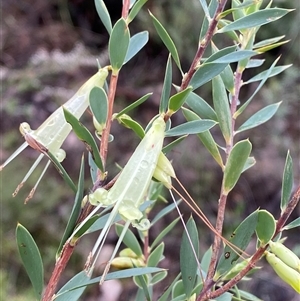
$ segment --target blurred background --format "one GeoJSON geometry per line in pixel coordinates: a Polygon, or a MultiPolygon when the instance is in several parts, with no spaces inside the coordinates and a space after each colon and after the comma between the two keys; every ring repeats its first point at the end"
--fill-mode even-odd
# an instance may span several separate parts
{"type": "MultiPolygon", "coordinates": [[[[27,121],[34,130],[59,106],[72,96],[84,81],[97,71],[96,58],[104,65],[108,64],[107,44],[108,36],[96,13],[93,1],[75,0],[26,0],[22,1],[11,0],[1,2],[1,53],[0,64],[1,86],[0,151],[1,163],[25,141],[18,130],[20,122],[27,121]]],[[[264,57],[266,61],[261,68],[247,70],[244,80],[268,68],[277,57],[281,55],[279,65],[294,64],[291,68],[269,80],[244,114],[241,121],[268,104],[283,101],[275,117],[260,127],[246,132],[238,138],[250,138],[257,164],[243,175],[235,189],[230,194],[224,229],[228,235],[246,215],[258,208],[266,208],[278,219],[282,175],[286,154],[289,149],[294,162],[295,187],[300,181],[300,42],[299,38],[300,24],[299,1],[274,0],[274,6],[298,9],[278,21],[262,27],[258,35],[258,41],[271,37],[285,35],[290,42],[267,53],[264,57]]],[[[54,168],[50,168],[29,203],[24,206],[24,200],[34,185],[43,167],[39,167],[14,199],[11,195],[38,155],[36,151],[27,149],[0,173],[1,207],[1,259],[0,280],[3,300],[21,301],[34,299],[30,283],[20,262],[15,240],[15,228],[18,221],[31,232],[41,251],[45,267],[46,282],[50,277],[54,264],[54,256],[72,208],[73,195],[54,168]]],[[[141,53],[122,69],[116,99],[115,113],[148,92],[155,92],[149,100],[133,112],[132,116],[145,126],[157,112],[168,53],[155,31],[147,10],[151,11],[166,28],[176,44],[185,72],[188,68],[196,51],[203,14],[198,1],[162,0],[149,0],[131,27],[131,34],[144,30],[149,30],[150,40],[141,53]]],[[[179,178],[211,220],[215,220],[222,174],[218,167],[196,137],[188,137],[186,143],[176,147],[170,155],[179,178]]],[[[244,287],[265,301],[297,300],[295,293],[274,275],[269,267],[265,266],[244,287]]],[[[124,166],[139,140],[126,129],[115,123],[112,130],[115,140],[110,144],[107,168],[112,178],[117,172],[116,163],[124,166]]],[[[166,257],[161,266],[170,269],[170,278],[163,283],[166,287],[178,270],[180,238],[182,234],[182,226],[178,226],[166,239],[166,257]]],[[[68,155],[63,164],[73,179],[77,179],[80,158],[85,146],[71,134],[63,146],[68,155]]],[[[88,253],[92,247],[96,237],[89,237],[80,243],[62,278],[62,284],[82,269],[88,253]]],[[[101,297],[97,287],[90,288],[81,300],[88,301],[113,300],[131,300],[134,296],[134,286],[128,281],[113,285],[123,291],[122,296],[108,297],[103,289],[101,297]]],[[[121,16],[121,0],[105,1],[113,21],[121,16]]],[[[200,239],[202,255],[213,239],[199,220],[200,239]]],[[[289,232],[287,244],[300,256],[299,230],[289,232]]],[[[211,86],[206,84],[197,92],[210,103],[211,86]]],[[[244,87],[241,96],[247,98],[256,88],[256,83],[244,87]]],[[[176,216],[175,212],[166,217],[160,227],[169,224],[176,216]]],[[[81,120],[92,130],[90,116],[86,113],[81,120]]],[[[180,85],[180,75],[174,66],[173,82],[180,85]]],[[[219,48],[229,45],[230,41],[216,39],[216,43],[219,48]]],[[[108,240],[108,246],[115,243],[117,237],[112,233],[108,240]]],[[[173,120],[174,125],[184,120],[178,113],[173,120]]],[[[151,232],[152,239],[162,230],[154,228],[151,232]]],[[[189,209],[182,206],[185,218],[189,218],[189,209]]],[[[300,211],[298,206],[291,219],[298,218],[300,211]]],[[[163,291],[164,286],[157,287],[156,297],[163,291]]],[[[87,192],[91,187],[91,182],[86,180],[87,192]]]]}

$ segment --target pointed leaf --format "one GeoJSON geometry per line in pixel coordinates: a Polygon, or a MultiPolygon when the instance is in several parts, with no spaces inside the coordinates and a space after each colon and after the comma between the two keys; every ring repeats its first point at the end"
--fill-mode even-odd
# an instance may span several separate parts
{"type": "Polygon", "coordinates": [[[40,253],[38,248],[32,236],[25,227],[18,223],[16,230],[16,237],[19,253],[23,264],[32,284],[35,294],[37,300],[41,300],[43,289],[43,282],[44,274],[43,265],[40,253]]]}
{"type": "Polygon", "coordinates": [[[140,10],[147,1],[148,0],[138,0],[134,5],[130,11],[130,12],[127,19],[128,23],[128,24],[133,21],[133,20],[136,16],[140,10]]]}
{"type": "Polygon", "coordinates": [[[72,126],[73,130],[79,139],[83,141],[88,149],[92,154],[93,158],[99,169],[103,172],[104,172],[102,161],[99,154],[98,148],[94,139],[90,132],[89,132],[85,126],[81,124],[78,119],[67,110],[63,108],[66,121],[72,126]]]}
{"type": "Polygon", "coordinates": [[[81,163],[80,172],[78,182],[78,189],[75,198],[73,207],[65,230],[58,249],[56,253],[56,260],[60,255],[60,253],[65,243],[72,233],[76,224],[79,214],[81,210],[81,205],[83,197],[84,189],[84,156],[82,156],[81,163]]]}
{"type": "Polygon", "coordinates": [[[144,129],[142,127],[139,123],[132,119],[128,116],[124,114],[120,117],[119,116],[119,121],[128,128],[132,129],[137,135],[138,137],[142,139],[145,135],[144,129]]]}
{"type": "Polygon", "coordinates": [[[228,31],[245,29],[249,29],[253,27],[256,27],[273,22],[279,19],[285,15],[292,10],[277,8],[268,8],[252,13],[233,22],[217,31],[219,33],[223,33],[228,31]]]}
{"type": "Polygon", "coordinates": [[[226,195],[231,191],[236,184],[243,170],[245,163],[246,163],[251,151],[252,146],[249,140],[242,140],[235,144],[230,153],[227,162],[225,166],[224,175],[224,185],[223,189],[224,189],[223,193],[226,195]]]}
{"type": "Polygon", "coordinates": [[[171,292],[172,291],[174,286],[177,282],[179,279],[181,274],[178,274],[176,277],[169,286],[159,298],[157,301],[165,301],[169,300],[169,296],[171,292]]]}
{"type": "Polygon", "coordinates": [[[280,36],[274,38],[266,39],[257,43],[256,42],[253,46],[253,49],[259,48],[271,45],[278,42],[284,38],[286,36],[284,35],[280,36]]]}
{"type": "Polygon", "coordinates": [[[118,73],[118,72],[121,68],[125,60],[126,55],[128,50],[130,38],[130,35],[128,26],[123,18],[122,18],[117,21],[112,30],[111,35],[109,41],[109,53],[110,61],[113,71],[113,73],[118,73]]]}
{"type": "MultiPolygon", "coordinates": [[[[249,243],[253,234],[254,234],[256,228],[258,217],[258,211],[255,211],[246,218],[236,229],[232,234],[229,241],[243,251],[245,250],[249,243]]],[[[215,276],[214,277],[214,281],[217,281],[221,275],[223,275],[228,272],[233,268],[237,261],[239,257],[240,253],[228,246],[224,248],[223,254],[220,258],[215,276]]]]}
{"type": "Polygon", "coordinates": [[[212,80],[213,98],[214,108],[216,112],[218,119],[219,125],[226,142],[228,144],[231,138],[232,127],[231,129],[231,116],[228,98],[224,83],[223,82],[221,76],[217,76],[212,80]]]}
{"type": "Polygon", "coordinates": [[[172,149],[185,139],[187,136],[188,135],[183,135],[185,136],[182,136],[174,140],[173,141],[162,148],[162,152],[165,154],[169,153],[172,149]]]}
{"type": "Polygon", "coordinates": [[[269,212],[265,210],[259,210],[258,213],[258,217],[256,229],[256,233],[259,240],[261,246],[265,246],[272,238],[275,232],[276,228],[276,222],[272,214],[269,212]]]}
{"type": "Polygon", "coordinates": [[[281,194],[281,205],[280,203],[281,212],[283,212],[286,208],[288,204],[292,190],[293,186],[293,177],[294,179],[293,170],[293,163],[289,150],[286,157],[286,158],[284,170],[283,175],[282,185],[281,194]]]}
{"type": "Polygon", "coordinates": [[[152,267],[156,267],[158,264],[163,258],[164,246],[164,242],[163,242],[155,248],[150,254],[147,262],[147,266],[152,267]]]}
{"type": "Polygon", "coordinates": [[[242,124],[236,132],[237,133],[256,127],[266,122],[273,117],[276,112],[278,109],[281,102],[280,102],[267,106],[259,111],[253,115],[243,124],[242,124]]]}
{"type": "Polygon", "coordinates": [[[107,9],[103,0],[94,0],[97,12],[102,22],[109,34],[110,36],[112,29],[112,25],[109,13],[107,9]]]}
{"type": "Polygon", "coordinates": [[[257,55],[257,52],[249,50],[239,50],[225,55],[211,62],[215,63],[224,64],[229,64],[235,62],[241,61],[241,60],[249,58],[255,55],[257,55]]]}
{"type": "Polygon", "coordinates": [[[108,108],[108,101],[107,96],[103,88],[95,87],[90,91],[89,98],[90,108],[93,114],[97,121],[100,125],[104,125],[106,124],[108,108]]]}
{"type": "Polygon", "coordinates": [[[166,131],[165,135],[166,137],[179,136],[189,134],[196,134],[204,132],[208,130],[213,127],[216,123],[215,121],[209,120],[197,120],[193,121],[187,122],[171,129],[167,131],[166,131]]]}
{"type": "MultiPolygon", "coordinates": [[[[224,167],[223,162],[223,160],[220,154],[219,149],[213,137],[210,132],[211,131],[207,131],[202,133],[197,134],[198,137],[209,152],[216,161],[222,168],[224,167]]],[[[201,118],[191,111],[187,109],[183,108],[183,113],[187,121],[200,120],[200,119],[201,118]]]]}
{"type": "MultiPolygon", "coordinates": [[[[128,229],[123,239],[123,243],[135,253],[138,257],[142,255],[143,253],[139,243],[136,237],[131,230],[128,229]]],[[[120,224],[116,224],[115,227],[117,235],[120,236],[124,228],[124,226],[120,224]]]]}
{"type": "Polygon", "coordinates": [[[168,107],[168,111],[172,113],[172,114],[178,111],[185,102],[187,98],[192,90],[192,87],[187,87],[186,89],[179,92],[174,95],[170,98],[168,107]]]}
{"type": "Polygon", "coordinates": [[[176,64],[180,71],[182,70],[181,67],[180,61],[176,47],[173,41],[168,33],[161,23],[155,17],[151,12],[149,12],[154,24],[154,26],[158,34],[165,45],[171,54],[176,64]]]}
{"type": "Polygon", "coordinates": [[[159,110],[160,113],[164,113],[167,109],[169,99],[171,90],[172,78],[172,66],[171,55],[169,54],[166,67],[164,81],[161,96],[159,110]]]}
{"type": "Polygon", "coordinates": [[[168,272],[166,271],[162,271],[162,272],[155,274],[150,281],[150,284],[153,285],[154,285],[160,282],[168,276],[168,272]]]}
{"type": "Polygon", "coordinates": [[[283,228],[285,230],[287,230],[295,228],[300,227],[300,217],[297,218],[283,228]]]}
{"type": "Polygon", "coordinates": [[[182,276],[182,280],[184,289],[187,299],[190,297],[196,281],[198,265],[197,260],[199,257],[199,244],[197,227],[192,217],[191,216],[186,225],[187,230],[188,234],[184,231],[182,238],[180,250],[180,268],[182,276]]]}
{"type": "Polygon", "coordinates": [[[210,119],[215,121],[219,121],[218,120],[216,113],[212,107],[202,98],[195,93],[193,92],[191,93],[190,93],[186,100],[186,104],[199,116],[204,119],[210,119]]]}
{"type": "MultiPolygon", "coordinates": [[[[218,1],[216,0],[211,0],[208,7],[209,15],[204,11],[205,13],[205,17],[202,24],[200,34],[199,39],[200,43],[205,36],[207,32],[209,26],[210,20],[214,15],[218,6],[218,1]]],[[[201,1],[203,0],[199,0],[201,1]]]]}
{"type": "Polygon", "coordinates": [[[147,31],[143,31],[143,32],[138,33],[133,36],[130,38],[128,50],[125,59],[124,64],[125,64],[129,61],[145,46],[148,41],[149,37],[149,33],[147,31]]]}

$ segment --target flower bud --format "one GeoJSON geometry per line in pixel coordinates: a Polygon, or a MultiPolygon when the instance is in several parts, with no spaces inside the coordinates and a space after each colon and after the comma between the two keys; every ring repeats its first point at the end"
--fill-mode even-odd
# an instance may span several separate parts
{"type": "Polygon", "coordinates": [[[154,172],[153,177],[157,180],[162,183],[169,189],[170,189],[172,185],[171,182],[171,177],[176,177],[175,172],[171,163],[165,155],[161,152],[159,155],[158,160],[155,171],[154,172]]]}
{"type": "Polygon", "coordinates": [[[112,266],[119,269],[126,269],[136,267],[144,267],[145,265],[144,261],[141,259],[137,259],[125,257],[117,257],[113,259],[111,265],[112,266]]]}
{"type": "Polygon", "coordinates": [[[287,265],[272,253],[265,251],[266,259],[268,262],[272,267],[276,273],[281,279],[292,287],[296,292],[300,293],[300,273],[293,269],[287,265]]]}
{"type": "Polygon", "coordinates": [[[277,241],[277,242],[270,241],[269,244],[271,251],[281,260],[290,267],[294,269],[299,272],[300,272],[300,260],[297,255],[281,243],[277,241]]]}

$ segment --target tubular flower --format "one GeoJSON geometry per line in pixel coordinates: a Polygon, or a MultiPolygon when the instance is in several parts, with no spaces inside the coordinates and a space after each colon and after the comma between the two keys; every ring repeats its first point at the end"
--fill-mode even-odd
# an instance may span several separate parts
{"type": "MultiPolygon", "coordinates": [[[[56,157],[59,162],[63,161],[66,155],[61,146],[71,131],[71,127],[65,120],[62,105],[46,119],[42,124],[42,125],[35,130],[31,130],[29,124],[25,122],[21,123],[19,130],[26,140],[0,167],[0,171],[17,156],[28,146],[40,152],[41,153],[37,159],[18,186],[12,196],[16,196],[18,192],[32,173],[44,156],[49,152],[50,152],[56,157]]],[[[89,103],[89,93],[95,86],[102,87],[108,74],[107,68],[102,68],[86,82],[82,85],[75,95],[63,105],[66,109],[79,119],[88,107],[89,103]]],[[[39,183],[47,169],[51,161],[48,161],[37,182],[24,202],[27,202],[33,195],[39,183]]]]}

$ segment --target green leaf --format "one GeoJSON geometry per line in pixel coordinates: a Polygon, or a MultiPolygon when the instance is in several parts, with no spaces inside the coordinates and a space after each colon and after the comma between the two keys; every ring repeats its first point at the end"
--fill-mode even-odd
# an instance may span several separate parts
{"type": "Polygon", "coordinates": [[[234,295],[228,292],[223,293],[221,296],[220,296],[214,299],[216,301],[232,301],[232,296],[234,295]]]}
{"type": "Polygon", "coordinates": [[[286,158],[284,170],[283,175],[282,185],[281,194],[281,205],[280,203],[281,212],[283,212],[286,208],[288,204],[292,190],[293,186],[293,177],[294,179],[293,170],[293,163],[289,150],[286,157],[286,158]]]}
{"type": "Polygon", "coordinates": [[[125,58],[124,63],[125,64],[129,61],[145,46],[148,41],[149,37],[149,33],[147,31],[143,31],[143,32],[138,33],[133,36],[130,38],[128,50],[125,58]]]}
{"type": "Polygon", "coordinates": [[[103,0],[94,0],[97,12],[102,22],[109,34],[110,36],[112,29],[112,25],[109,13],[107,9],[103,0]]]}
{"type": "MultiPolygon", "coordinates": [[[[77,300],[68,296],[72,296],[72,292],[80,288],[84,288],[89,285],[95,284],[99,284],[102,277],[102,275],[93,279],[89,280],[86,275],[86,271],[82,271],[71,279],[55,296],[53,300],[58,301],[65,301],[70,300],[75,301],[77,300]],[[77,283],[73,283],[72,287],[69,283],[74,282],[74,277],[77,283]],[[85,274],[85,280],[83,274],[85,274]]],[[[150,267],[145,267],[141,268],[133,268],[115,272],[108,273],[105,278],[105,282],[113,279],[119,279],[130,278],[136,276],[155,273],[163,271],[164,270],[160,268],[150,267]]]]}
{"type": "Polygon", "coordinates": [[[88,162],[90,169],[90,173],[93,185],[97,180],[98,174],[98,168],[94,161],[90,152],[88,154],[88,162]]]}
{"type": "Polygon", "coordinates": [[[191,79],[190,84],[193,88],[194,90],[200,87],[222,72],[226,67],[228,63],[222,63],[224,64],[219,63],[211,62],[210,63],[206,63],[202,64],[194,74],[191,79]]]}
{"type": "Polygon", "coordinates": [[[165,135],[166,137],[179,136],[189,134],[196,134],[204,132],[208,130],[213,127],[216,123],[215,121],[211,120],[195,120],[193,121],[187,122],[178,126],[175,127],[167,131],[166,131],[165,135]]]}
{"type": "Polygon", "coordinates": [[[230,65],[228,65],[220,75],[227,91],[229,91],[232,95],[234,92],[234,75],[230,65]]]}
{"type": "Polygon", "coordinates": [[[250,59],[246,66],[247,69],[260,67],[265,61],[265,59],[250,59]]]}
{"type": "Polygon", "coordinates": [[[178,221],[179,221],[180,217],[177,218],[171,222],[168,226],[161,231],[155,239],[153,243],[151,245],[151,249],[155,247],[170,231],[174,228],[178,221]]]}
{"type": "Polygon", "coordinates": [[[149,267],[156,267],[160,261],[164,258],[163,254],[164,250],[164,242],[163,242],[160,244],[152,251],[151,252],[148,258],[147,265],[149,267]]]}
{"type": "Polygon", "coordinates": [[[160,282],[168,276],[168,272],[166,271],[162,271],[162,272],[155,274],[150,281],[150,284],[153,285],[154,285],[160,282]]]}
{"type": "MultiPolygon", "coordinates": [[[[211,131],[207,131],[202,133],[197,134],[198,137],[209,152],[216,161],[222,168],[224,167],[223,160],[220,154],[219,149],[213,137],[210,132],[211,131]]],[[[183,114],[185,117],[187,121],[200,120],[200,117],[198,116],[193,112],[185,108],[183,108],[183,114]]]]}
{"type": "Polygon", "coordinates": [[[81,210],[81,205],[83,197],[84,189],[84,156],[82,156],[81,163],[80,172],[78,182],[78,189],[75,198],[73,207],[65,230],[58,249],[56,253],[56,260],[60,255],[60,253],[65,243],[72,233],[76,224],[79,214],[81,210]]]}
{"type": "Polygon", "coordinates": [[[171,90],[172,78],[172,63],[170,54],[169,54],[166,67],[164,81],[161,96],[159,110],[160,113],[164,113],[167,109],[169,99],[171,90]]]}
{"type": "Polygon", "coordinates": [[[216,113],[212,107],[202,98],[195,93],[193,92],[189,94],[186,100],[186,104],[199,116],[203,119],[212,119],[210,120],[218,121],[218,119],[216,113]]]}
{"type": "Polygon", "coordinates": [[[182,71],[180,61],[176,47],[173,41],[168,33],[161,23],[157,20],[151,12],[149,12],[154,24],[154,26],[158,34],[165,45],[171,54],[177,66],[182,73],[182,71]]]}
{"type": "Polygon", "coordinates": [[[176,277],[171,284],[172,285],[169,285],[165,292],[162,294],[158,300],[159,301],[165,301],[169,300],[169,296],[174,286],[177,282],[180,277],[181,274],[179,273],[176,277]]]}
{"type": "Polygon", "coordinates": [[[119,116],[119,121],[126,127],[131,129],[136,133],[138,137],[142,139],[143,138],[145,134],[144,130],[141,125],[130,117],[124,114],[120,117],[119,116]]]}
{"type": "Polygon", "coordinates": [[[81,124],[78,119],[67,110],[63,108],[65,118],[68,123],[72,126],[73,130],[78,138],[83,141],[88,149],[92,154],[93,158],[99,169],[103,172],[104,172],[102,161],[100,157],[98,148],[94,139],[90,132],[89,132],[85,126],[81,124]]]}
{"type": "Polygon", "coordinates": [[[64,168],[61,164],[57,159],[55,155],[54,155],[49,151],[47,151],[47,155],[54,165],[55,167],[63,178],[64,180],[75,193],[77,192],[77,188],[76,186],[64,168]]]}
{"type": "Polygon", "coordinates": [[[108,109],[108,101],[107,96],[103,88],[98,87],[94,87],[90,92],[89,97],[90,108],[94,116],[99,124],[104,126],[106,124],[108,109]]]}
{"type": "MultiPolygon", "coordinates": [[[[232,234],[229,240],[234,245],[240,249],[238,250],[244,251],[248,245],[251,240],[251,238],[255,231],[257,223],[258,217],[258,211],[255,211],[246,218],[236,229],[232,234]]],[[[230,271],[234,266],[241,253],[240,251],[234,250],[233,251],[231,247],[227,246],[224,249],[223,254],[220,258],[215,275],[213,279],[215,282],[221,276],[230,271]]]]}
{"type": "Polygon", "coordinates": [[[243,168],[242,173],[256,164],[256,161],[254,157],[249,157],[246,162],[243,168]]]}
{"type": "Polygon", "coordinates": [[[259,210],[258,213],[258,217],[256,229],[256,233],[261,245],[261,246],[265,246],[272,238],[275,232],[276,228],[276,222],[272,214],[269,212],[265,210],[259,210]]]}
{"type": "Polygon", "coordinates": [[[220,50],[213,44],[212,47],[213,54],[207,59],[206,59],[204,63],[214,62],[214,61],[223,57],[229,54],[234,53],[236,52],[237,48],[237,46],[235,45],[227,47],[224,48],[220,50]]]}
{"type": "Polygon", "coordinates": [[[41,300],[43,289],[43,283],[44,273],[42,259],[38,248],[32,236],[25,227],[18,223],[16,230],[16,237],[18,248],[19,253],[23,264],[32,284],[35,294],[37,300],[41,300]]]}
{"type": "Polygon", "coordinates": [[[249,29],[253,27],[256,27],[273,22],[279,19],[285,15],[292,10],[277,8],[267,8],[262,10],[261,10],[250,14],[237,20],[222,28],[217,31],[217,33],[222,33],[234,30],[249,29]]]}
{"type": "Polygon", "coordinates": [[[208,271],[211,259],[212,253],[212,247],[209,247],[205,253],[204,254],[201,260],[201,264],[200,264],[202,272],[204,278],[206,277],[206,274],[208,271]],[[203,274],[204,271],[205,274],[203,274]]]}
{"type": "Polygon", "coordinates": [[[146,300],[147,301],[151,301],[149,284],[148,283],[148,277],[147,279],[146,275],[138,275],[140,276],[135,276],[133,280],[136,285],[143,290],[144,296],[146,300]]]}
{"type": "MultiPolygon", "coordinates": [[[[123,243],[135,253],[139,258],[140,255],[141,257],[143,253],[139,243],[136,237],[130,229],[128,229],[123,239],[123,243]]],[[[124,227],[124,226],[120,224],[116,224],[115,226],[116,232],[119,237],[122,232],[124,227]]]]}
{"type": "Polygon", "coordinates": [[[168,107],[168,111],[172,113],[172,114],[178,111],[182,106],[185,102],[187,98],[192,90],[192,87],[187,87],[187,88],[177,93],[170,98],[168,107]]]}
{"type": "Polygon", "coordinates": [[[255,49],[271,45],[278,42],[284,38],[286,36],[284,35],[280,36],[274,38],[266,39],[257,43],[256,43],[253,45],[253,49],[255,49]]]}
{"type": "Polygon", "coordinates": [[[137,107],[148,99],[153,93],[149,93],[145,95],[140,98],[128,106],[126,107],[115,116],[117,118],[123,115],[124,114],[126,114],[132,110],[137,107]]]}
{"type": "Polygon", "coordinates": [[[124,63],[126,55],[128,50],[130,38],[130,35],[128,26],[123,18],[120,18],[116,23],[113,28],[110,36],[108,50],[109,48],[109,54],[111,65],[113,70],[113,74],[116,74],[121,68],[124,63]]]}
{"type": "Polygon", "coordinates": [[[162,148],[162,152],[165,154],[169,153],[172,149],[185,139],[187,136],[188,135],[183,135],[185,136],[182,136],[174,140],[173,141],[162,148]]]}
{"type": "Polygon", "coordinates": [[[208,7],[209,14],[208,16],[206,12],[205,15],[205,17],[202,24],[200,34],[199,39],[200,43],[205,36],[207,32],[209,26],[210,20],[214,15],[218,6],[218,1],[216,0],[211,0],[208,7]]]}
{"type": "Polygon", "coordinates": [[[284,228],[282,229],[287,230],[295,228],[300,227],[300,217],[297,218],[293,221],[287,225],[285,226],[284,227],[284,228]]]}
{"type": "Polygon", "coordinates": [[[223,82],[221,76],[216,76],[212,81],[212,89],[214,108],[216,112],[217,115],[220,128],[227,144],[230,142],[232,129],[231,126],[231,116],[228,98],[224,83],[223,82]]]}
{"type": "Polygon", "coordinates": [[[240,60],[246,59],[253,56],[258,54],[257,52],[249,50],[239,50],[225,55],[213,61],[213,63],[225,64],[229,64],[235,62],[242,61],[240,60]]]}
{"type": "Polygon", "coordinates": [[[134,5],[130,11],[130,12],[127,19],[128,23],[128,24],[133,21],[133,20],[136,16],[140,10],[147,1],[148,0],[138,0],[134,5]]]}
{"type": "Polygon", "coordinates": [[[199,256],[199,243],[197,227],[192,217],[191,216],[188,222],[187,221],[186,227],[188,234],[184,231],[182,238],[180,250],[180,268],[182,276],[182,280],[186,297],[189,298],[194,287],[197,276],[198,263],[197,260],[199,256]]]}
{"type": "Polygon", "coordinates": [[[223,189],[224,189],[223,193],[226,195],[231,191],[236,184],[241,174],[249,156],[252,148],[252,146],[249,140],[242,140],[235,144],[230,153],[224,170],[224,185],[223,189]]]}
{"type": "Polygon", "coordinates": [[[254,114],[244,123],[243,123],[235,133],[239,133],[243,131],[248,130],[252,128],[256,127],[266,122],[274,116],[274,115],[277,111],[281,102],[280,102],[267,106],[254,114]]]}
{"type": "Polygon", "coordinates": [[[252,301],[263,301],[262,299],[258,298],[254,295],[248,292],[244,291],[240,289],[238,291],[242,299],[243,297],[243,300],[252,301]]]}

